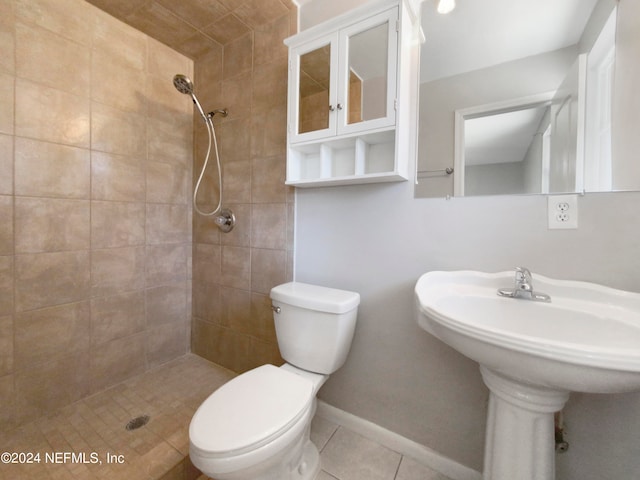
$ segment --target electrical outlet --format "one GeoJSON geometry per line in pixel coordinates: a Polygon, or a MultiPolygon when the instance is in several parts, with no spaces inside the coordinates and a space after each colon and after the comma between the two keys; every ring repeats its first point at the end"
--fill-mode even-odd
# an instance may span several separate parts
{"type": "Polygon", "coordinates": [[[551,195],[547,197],[548,201],[548,229],[574,229],[578,228],[578,216],[577,195],[551,195]]]}

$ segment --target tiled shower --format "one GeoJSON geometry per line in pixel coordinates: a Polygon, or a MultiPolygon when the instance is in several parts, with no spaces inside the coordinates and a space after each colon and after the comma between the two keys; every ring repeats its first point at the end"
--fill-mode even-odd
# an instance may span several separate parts
{"type": "MultiPolygon", "coordinates": [[[[188,51],[196,41],[182,42],[182,54],[82,0],[0,0],[0,398],[0,430],[9,429],[192,351],[238,373],[258,364],[279,359],[268,298],[270,287],[291,278],[293,194],[284,184],[286,109],[286,52],[281,40],[293,32],[292,9],[280,2],[251,23],[247,18],[224,36],[188,51]],[[198,173],[206,150],[206,130],[194,116],[191,101],[174,90],[171,79],[178,72],[194,77],[197,93],[206,111],[226,107],[231,112],[226,119],[214,119],[223,164],[225,204],[233,209],[239,222],[231,234],[221,235],[210,223],[192,216],[191,199],[194,169],[198,173]]],[[[179,18],[156,1],[125,3],[179,18]]],[[[234,2],[220,2],[221,14],[232,19],[234,2]]],[[[207,206],[217,193],[205,188],[199,202],[207,206]]],[[[211,169],[206,182],[212,186],[215,172],[211,169]]]]}

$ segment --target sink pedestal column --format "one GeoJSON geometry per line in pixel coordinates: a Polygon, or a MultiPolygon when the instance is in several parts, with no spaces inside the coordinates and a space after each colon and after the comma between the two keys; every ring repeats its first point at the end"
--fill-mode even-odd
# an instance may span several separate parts
{"type": "Polygon", "coordinates": [[[480,369],[485,383],[490,388],[490,397],[487,424],[483,476],[483,480],[554,480],[555,474],[554,413],[562,409],[569,397],[569,392],[533,386],[501,375],[481,365],[480,369]]]}

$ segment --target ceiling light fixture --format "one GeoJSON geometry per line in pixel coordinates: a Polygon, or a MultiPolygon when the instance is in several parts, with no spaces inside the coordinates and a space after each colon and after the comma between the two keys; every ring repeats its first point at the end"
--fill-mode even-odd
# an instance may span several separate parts
{"type": "Polygon", "coordinates": [[[437,8],[438,13],[443,14],[447,14],[454,10],[455,6],[456,6],[455,1],[456,0],[439,0],[437,8]]]}

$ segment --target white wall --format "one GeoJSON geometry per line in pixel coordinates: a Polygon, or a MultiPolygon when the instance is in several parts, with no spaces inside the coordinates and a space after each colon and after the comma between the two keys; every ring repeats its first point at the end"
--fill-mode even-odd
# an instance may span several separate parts
{"type": "MultiPolygon", "coordinates": [[[[598,282],[618,288],[640,292],[640,193],[588,194],[579,198],[579,228],[575,230],[547,230],[546,196],[500,196],[416,199],[412,181],[402,183],[306,189],[296,189],[296,235],[295,272],[296,280],[358,291],[362,298],[354,343],[345,367],[333,375],[319,394],[328,403],[408,437],[477,470],[481,470],[487,394],[476,365],[417,327],[415,319],[413,285],[422,273],[433,270],[473,269],[499,272],[523,264],[536,273],[554,277],[598,282]]],[[[565,480],[637,480],[640,469],[640,394],[602,396],[573,394],[565,411],[571,446],[569,452],[558,458],[558,478],[565,480]]],[[[618,153],[635,154],[637,149],[618,153]]]]}

